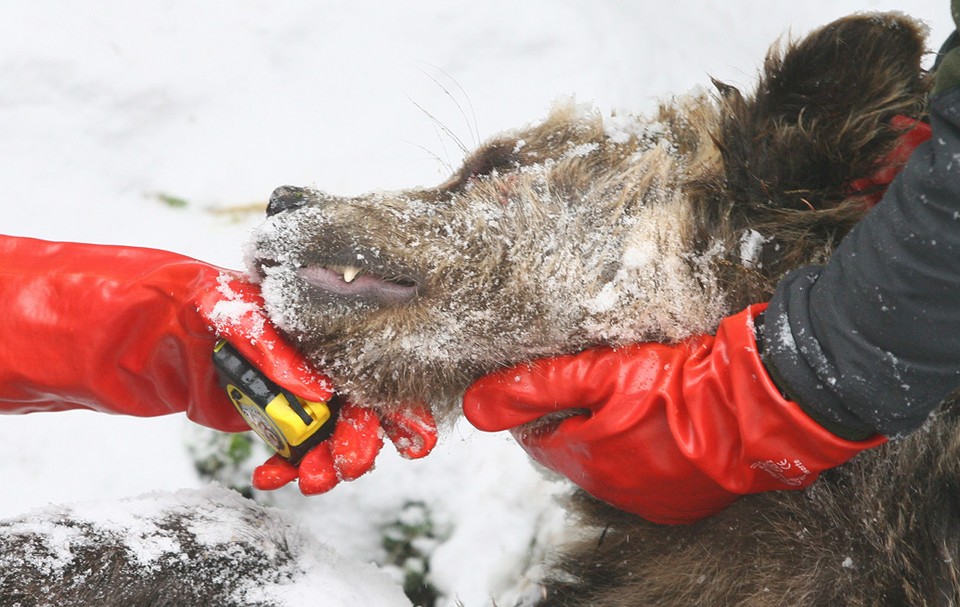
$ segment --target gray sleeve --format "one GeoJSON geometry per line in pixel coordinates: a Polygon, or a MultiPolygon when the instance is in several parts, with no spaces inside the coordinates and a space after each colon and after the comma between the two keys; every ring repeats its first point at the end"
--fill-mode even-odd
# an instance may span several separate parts
{"type": "Polygon", "coordinates": [[[946,396],[960,387],[960,87],[933,97],[931,104],[932,139],[918,148],[879,204],[851,231],[825,266],[803,268],[783,278],[763,318],[763,360],[780,389],[826,427],[843,436],[862,437],[876,432],[893,438],[917,429],[946,396]]]}

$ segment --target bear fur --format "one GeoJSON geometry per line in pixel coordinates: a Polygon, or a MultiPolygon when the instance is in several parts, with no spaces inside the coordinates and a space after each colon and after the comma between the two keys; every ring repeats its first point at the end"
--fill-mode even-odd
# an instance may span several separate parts
{"type": "MultiPolygon", "coordinates": [[[[853,190],[851,183],[875,174],[903,131],[890,124],[896,114],[922,118],[930,77],[921,67],[925,32],[919,24],[901,14],[870,14],[841,18],[799,41],[773,47],[752,95],[715,81],[716,93],[670,99],[652,116],[603,116],[588,108],[563,103],[543,122],[497,137],[468,157],[459,171],[438,187],[344,198],[292,186],[278,189],[249,251],[272,318],[352,401],[378,408],[424,400],[442,420],[456,417],[464,389],[485,373],[532,358],[574,352],[597,345],[653,340],[671,342],[714,329],[722,318],[770,297],[778,280],[790,269],[825,261],[847,231],[862,217],[874,192],[853,190]]],[[[717,516],[687,526],[657,526],[581,494],[570,505],[577,539],[559,550],[536,602],[540,605],[614,607],[689,605],[954,605],[960,603],[960,511],[957,412],[949,402],[916,434],[871,451],[826,474],[808,490],[747,496],[717,516]]]]}

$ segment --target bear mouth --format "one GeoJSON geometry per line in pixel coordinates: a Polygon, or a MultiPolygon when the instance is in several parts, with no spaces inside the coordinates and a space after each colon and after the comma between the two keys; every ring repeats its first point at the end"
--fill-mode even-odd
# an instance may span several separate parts
{"type": "Polygon", "coordinates": [[[311,286],[334,296],[353,299],[373,300],[385,303],[407,303],[415,299],[419,292],[419,283],[407,278],[381,275],[365,268],[351,265],[307,265],[296,270],[297,276],[311,286]]]}
{"type": "MultiPolygon", "coordinates": [[[[417,298],[421,291],[421,281],[410,277],[410,273],[402,273],[382,268],[332,262],[312,262],[296,267],[293,271],[294,275],[308,285],[311,289],[327,298],[383,304],[403,304],[411,302],[417,298]]],[[[261,276],[269,275],[271,269],[284,264],[268,259],[259,259],[258,264],[261,276]]]]}

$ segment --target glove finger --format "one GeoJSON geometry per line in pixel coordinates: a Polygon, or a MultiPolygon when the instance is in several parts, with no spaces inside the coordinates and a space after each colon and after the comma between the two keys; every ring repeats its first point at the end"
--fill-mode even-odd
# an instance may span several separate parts
{"type": "Polygon", "coordinates": [[[412,405],[385,414],[381,420],[385,432],[401,456],[410,459],[419,459],[429,454],[436,444],[438,439],[438,434],[436,422],[430,410],[422,405],[412,405]]]}
{"type": "Polygon", "coordinates": [[[609,356],[612,349],[596,349],[573,355],[539,360],[499,371],[479,379],[465,393],[463,403],[464,416],[478,429],[486,431],[500,431],[530,423],[548,415],[557,414],[569,409],[583,409],[604,401],[606,390],[604,384],[613,378],[609,371],[598,370],[609,356]]]}
{"type": "Polygon", "coordinates": [[[264,304],[258,286],[227,274],[220,274],[217,289],[211,289],[198,299],[198,311],[211,325],[211,329],[222,338],[228,340],[241,354],[275,383],[308,400],[319,402],[328,402],[333,392],[332,382],[316,370],[277,330],[267,317],[263,309],[264,304]]]}
{"type": "Polygon", "coordinates": [[[259,339],[242,341],[243,346],[233,345],[270,379],[282,387],[305,399],[316,402],[328,402],[334,393],[333,384],[329,378],[315,369],[311,363],[291,344],[281,335],[259,307],[257,313],[262,319],[262,328],[259,339]]]}
{"type": "Polygon", "coordinates": [[[265,463],[255,469],[252,478],[252,484],[256,489],[264,491],[275,490],[289,483],[297,478],[298,474],[297,468],[278,455],[274,455],[268,459],[265,463]]]}
{"type": "Polygon", "coordinates": [[[207,289],[197,299],[197,312],[211,324],[210,328],[221,337],[234,341],[256,341],[262,337],[266,319],[262,312],[264,303],[256,286],[242,280],[239,276],[224,272],[219,275],[216,280],[217,284],[215,288],[207,289]]]}
{"type": "Polygon", "coordinates": [[[334,392],[332,381],[324,375],[315,370],[297,351],[277,334],[273,327],[264,333],[272,333],[276,336],[272,340],[275,345],[269,350],[259,352],[259,361],[255,364],[266,376],[282,387],[307,400],[315,402],[329,402],[334,392]]]}
{"type": "Polygon", "coordinates": [[[621,348],[597,347],[576,354],[543,359],[493,373],[478,380],[464,393],[463,408],[465,416],[478,429],[486,431],[501,431],[536,421],[548,416],[564,419],[601,410],[612,395],[630,393],[641,395],[652,388],[665,366],[677,363],[675,348],[657,343],[645,343],[621,348]]]}
{"type": "Polygon", "coordinates": [[[597,436],[589,434],[585,436],[584,432],[590,433],[595,419],[587,412],[578,414],[572,409],[567,411],[568,415],[563,417],[540,419],[533,423],[512,428],[508,430],[520,446],[537,461],[552,468],[543,461],[541,454],[569,451],[579,454],[582,450],[579,446],[597,440],[597,436]]]}
{"type": "Polygon", "coordinates": [[[361,407],[347,403],[341,408],[337,422],[329,442],[334,466],[341,480],[353,480],[372,469],[376,457],[382,448],[383,442],[381,425],[378,417],[372,409],[361,407]]]}
{"type": "Polygon", "coordinates": [[[527,427],[517,427],[509,430],[510,433],[527,454],[534,460],[547,468],[557,472],[557,470],[548,447],[544,448],[544,435],[527,427]]]}
{"type": "Polygon", "coordinates": [[[463,412],[468,421],[477,428],[484,431],[492,432],[505,430],[531,422],[548,413],[540,404],[535,394],[535,381],[531,381],[531,374],[524,368],[519,367],[487,375],[480,379],[468,388],[463,397],[463,412]]]}
{"type": "Polygon", "coordinates": [[[325,493],[334,488],[340,481],[336,469],[328,440],[316,446],[306,454],[299,464],[299,489],[305,495],[313,495],[325,493]]]}

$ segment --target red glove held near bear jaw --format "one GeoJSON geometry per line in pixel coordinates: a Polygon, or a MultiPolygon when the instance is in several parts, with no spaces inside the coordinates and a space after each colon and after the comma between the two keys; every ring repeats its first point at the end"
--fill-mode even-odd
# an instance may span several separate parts
{"type": "MultiPolygon", "coordinates": [[[[185,411],[194,422],[233,433],[250,429],[221,389],[210,357],[219,333],[277,384],[310,400],[327,400],[333,392],[330,382],[315,370],[284,340],[265,316],[258,288],[231,272],[177,254],[150,249],[55,242],[0,236],[0,307],[6,316],[0,331],[0,412],[19,413],[85,408],[105,412],[141,416],[154,416],[185,411]]],[[[371,410],[354,408],[335,427],[334,436],[316,449],[338,455],[332,461],[309,453],[298,470],[285,462],[288,480],[325,478],[325,482],[301,481],[305,494],[331,489],[340,479],[352,479],[371,469],[382,442],[379,420],[371,410]],[[374,420],[363,425],[349,422],[361,416],[374,420]]],[[[418,423],[389,434],[408,457],[424,457],[436,442],[436,429],[429,414],[413,408],[418,423]]],[[[403,417],[404,409],[392,415],[403,417]]]]}
{"type": "Polygon", "coordinates": [[[334,393],[332,382],[328,378],[317,371],[278,332],[267,317],[263,309],[264,303],[257,286],[246,281],[237,274],[220,270],[214,282],[205,281],[205,287],[187,300],[193,303],[199,315],[207,322],[209,334],[227,340],[255,367],[277,384],[308,400],[319,402],[327,402],[334,393]]]}
{"type": "MultiPolygon", "coordinates": [[[[383,444],[384,432],[404,457],[414,459],[426,456],[437,443],[436,423],[428,409],[418,406],[401,407],[382,416],[373,410],[347,403],[339,410],[331,438],[315,447],[295,466],[276,454],[253,472],[253,487],[262,490],[274,490],[298,478],[301,492],[308,495],[325,493],[342,481],[354,480],[372,469],[383,444]]],[[[265,315],[263,300],[256,286],[238,279],[228,280],[221,276],[218,288],[209,290],[198,299],[198,312],[211,323],[211,330],[228,341],[249,361],[278,385],[308,400],[327,402],[333,396],[333,386],[329,379],[317,372],[277,331],[265,315]]]]}
{"type": "Polygon", "coordinates": [[[845,441],[817,425],[794,403],[785,400],[769,378],[757,353],[752,318],[766,307],[759,304],[723,321],[716,336],[698,336],[677,345],[642,344],[619,348],[596,348],[579,354],[540,361],[495,373],[476,382],[464,396],[464,414],[473,425],[486,432],[510,429],[524,449],[539,463],[564,475],[597,498],[656,523],[690,523],[722,510],[740,495],[769,490],[803,488],[813,482],[821,471],[841,464],[860,451],[884,443],[883,436],[860,442],[845,441]]]}

